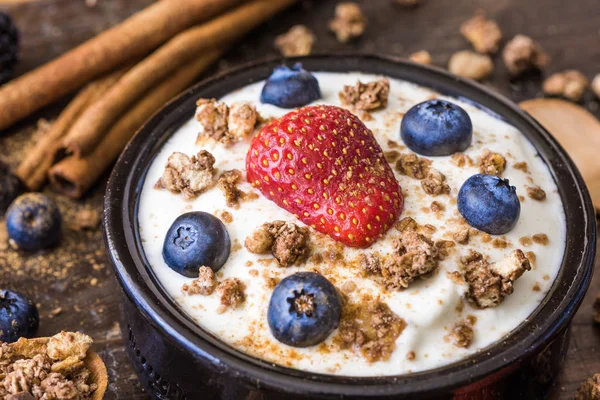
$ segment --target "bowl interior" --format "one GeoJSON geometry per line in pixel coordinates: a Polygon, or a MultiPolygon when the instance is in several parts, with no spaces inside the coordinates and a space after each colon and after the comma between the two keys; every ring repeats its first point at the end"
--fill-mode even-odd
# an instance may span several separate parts
{"type": "Polygon", "coordinates": [[[580,175],[566,153],[544,129],[514,104],[480,85],[451,75],[441,70],[392,59],[372,56],[312,56],[288,60],[288,65],[299,60],[307,70],[338,72],[357,71],[385,75],[429,87],[441,93],[466,100],[512,124],[530,140],[546,163],[558,187],[568,221],[566,250],[559,274],[549,293],[530,318],[499,342],[465,359],[441,368],[397,377],[367,377],[363,378],[323,375],[303,372],[266,363],[231,348],[211,334],[206,332],[182,312],[163,289],[145,259],[137,227],[137,206],[146,171],[161,146],[179,127],[193,116],[197,98],[217,98],[253,82],[265,79],[282,60],[265,61],[242,67],[198,84],[168,104],[141,129],[121,156],[110,179],[105,202],[105,233],[111,259],[127,294],[157,327],[197,356],[208,359],[217,366],[239,369],[240,373],[254,380],[295,391],[348,395],[357,394],[397,394],[441,390],[473,382],[515,363],[530,355],[564,329],[578,307],[589,284],[595,252],[595,218],[589,195],[580,175]]]}

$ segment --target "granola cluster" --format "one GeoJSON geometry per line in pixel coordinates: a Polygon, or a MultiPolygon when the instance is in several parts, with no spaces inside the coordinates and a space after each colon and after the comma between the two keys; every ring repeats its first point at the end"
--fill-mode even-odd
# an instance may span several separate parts
{"type": "Polygon", "coordinates": [[[600,373],[594,375],[588,379],[578,388],[575,400],[596,400],[600,399],[600,373]]]}
{"type": "Polygon", "coordinates": [[[217,185],[222,191],[225,197],[226,203],[229,207],[235,208],[239,208],[240,201],[250,199],[254,196],[239,189],[238,186],[242,179],[242,172],[236,169],[233,169],[222,173],[218,180],[217,185]]]}
{"type": "Polygon", "coordinates": [[[186,294],[190,295],[194,295],[198,294],[206,296],[211,295],[214,291],[217,286],[217,280],[212,269],[206,266],[202,266],[199,270],[199,277],[195,279],[189,284],[185,283],[182,287],[182,289],[186,294]]]}
{"type": "Polygon", "coordinates": [[[590,84],[589,80],[580,72],[576,70],[567,70],[567,71],[556,73],[547,78],[543,83],[543,89],[544,93],[554,96],[561,96],[575,102],[580,101],[590,84]]]}
{"type": "Polygon", "coordinates": [[[480,173],[484,174],[500,176],[506,167],[506,159],[501,154],[493,152],[485,148],[481,156],[480,163],[480,173]]]}
{"type": "Polygon", "coordinates": [[[489,77],[493,71],[493,63],[491,58],[487,55],[478,53],[468,50],[463,50],[457,52],[452,55],[448,63],[448,70],[453,74],[478,81],[481,81],[489,77]]]}
{"type": "Polygon", "coordinates": [[[244,303],[246,298],[245,291],[246,286],[242,281],[237,278],[227,278],[219,283],[211,267],[203,266],[199,269],[199,277],[195,279],[190,283],[185,283],[182,287],[182,291],[188,295],[196,295],[211,296],[216,289],[220,299],[220,304],[217,310],[218,313],[223,313],[230,308],[238,308],[244,303]]]}
{"type": "Polygon", "coordinates": [[[511,75],[516,76],[520,75],[532,69],[541,69],[550,63],[550,57],[542,48],[540,44],[527,36],[519,34],[517,35],[507,43],[503,51],[503,59],[507,69],[511,75]]]}
{"type": "Polygon", "coordinates": [[[232,145],[250,136],[254,131],[259,121],[259,116],[255,108],[252,104],[245,102],[235,103],[229,106],[227,104],[218,102],[214,99],[208,99],[202,98],[197,101],[196,119],[202,127],[202,130],[198,136],[197,142],[207,139],[212,139],[228,146],[232,145]]]}
{"type": "Polygon", "coordinates": [[[214,167],[215,160],[211,153],[201,149],[198,154],[190,157],[184,153],[174,152],[168,159],[162,176],[155,185],[155,188],[163,188],[175,193],[181,193],[187,198],[194,198],[214,185],[214,167]]]}
{"type": "Polygon", "coordinates": [[[305,56],[311,54],[313,46],[316,40],[316,37],[310,29],[303,25],[295,25],[286,33],[278,36],[275,40],[275,45],[284,57],[288,57],[305,56]]]}
{"type": "Polygon", "coordinates": [[[457,323],[452,329],[448,337],[455,346],[465,348],[469,347],[472,341],[474,336],[474,332],[472,324],[470,320],[465,320],[457,323]]]}
{"type": "Polygon", "coordinates": [[[339,97],[343,105],[351,107],[355,110],[361,112],[368,112],[378,110],[386,107],[387,106],[390,89],[389,81],[386,78],[381,80],[365,83],[359,81],[353,86],[346,85],[339,94],[339,97]]]}
{"type": "Polygon", "coordinates": [[[479,308],[497,307],[503,300],[507,296],[513,293],[513,283],[526,271],[531,270],[531,265],[529,261],[521,250],[517,249],[512,252],[501,261],[494,263],[488,262],[480,253],[470,250],[469,255],[461,259],[461,271],[464,279],[468,286],[466,297],[470,303],[479,308]]]}
{"type": "Polygon", "coordinates": [[[433,61],[432,62],[432,57],[430,53],[428,51],[424,50],[420,50],[409,55],[409,60],[410,60],[416,63],[426,65],[431,65],[433,61]]]}
{"type": "Polygon", "coordinates": [[[335,11],[335,17],[329,23],[329,29],[334,32],[338,41],[342,43],[345,43],[351,40],[362,36],[366,28],[367,21],[363,13],[358,4],[350,2],[345,2],[337,4],[335,11]]]}
{"type": "Polygon", "coordinates": [[[421,180],[421,185],[426,194],[433,196],[436,196],[450,193],[450,188],[446,181],[445,175],[431,166],[431,161],[420,157],[413,153],[401,153],[396,164],[396,169],[400,174],[408,176],[415,179],[421,180]]]}
{"type": "Polygon", "coordinates": [[[90,371],[84,366],[84,360],[92,343],[92,339],[83,333],[62,332],[50,338],[27,339],[23,338],[12,344],[0,343],[0,398],[30,398],[42,400],[63,399],[88,399],[98,386],[90,380],[90,371]]]}
{"type": "Polygon", "coordinates": [[[309,232],[308,228],[298,226],[292,222],[280,221],[272,221],[264,224],[257,229],[249,236],[245,239],[245,246],[250,253],[261,254],[271,253],[275,258],[280,266],[285,267],[293,265],[303,260],[308,253],[309,247],[309,232]]]}
{"type": "Polygon", "coordinates": [[[502,38],[502,33],[497,23],[493,20],[486,18],[483,14],[478,14],[473,17],[462,24],[460,30],[461,34],[470,42],[475,50],[480,53],[496,53],[499,49],[502,38]]]}

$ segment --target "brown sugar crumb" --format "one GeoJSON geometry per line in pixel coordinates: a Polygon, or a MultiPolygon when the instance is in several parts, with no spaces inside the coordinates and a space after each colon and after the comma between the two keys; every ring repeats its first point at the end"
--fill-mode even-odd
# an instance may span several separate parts
{"type": "Polygon", "coordinates": [[[411,217],[405,217],[395,223],[395,227],[398,231],[403,232],[407,230],[417,231],[418,225],[416,221],[411,217]]]}
{"type": "Polygon", "coordinates": [[[401,153],[396,150],[392,150],[390,151],[384,152],[384,156],[387,162],[391,164],[396,162],[399,158],[401,153]]]}
{"type": "Polygon", "coordinates": [[[246,238],[245,242],[245,246],[251,253],[260,254],[265,254],[271,252],[280,266],[285,267],[290,266],[302,260],[307,256],[309,249],[308,242],[309,236],[309,232],[307,228],[298,226],[291,222],[281,221],[273,221],[262,225],[246,238]]]}
{"type": "Polygon", "coordinates": [[[344,309],[338,333],[332,340],[342,349],[352,348],[370,362],[384,361],[389,359],[396,347],[395,342],[406,326],[405,321],[390,310],[387,304],[377,301],[365,299],[358,304],[347,304],[344,309]]]}
{"type": "Polygon", "coordinates": [[[532,187],[527,187],[527,194],[530,198],[538,201],[542,201],[546,199],[546,192],[538,186],[534,186],[532,187]]]}
{"type": "Polygon", "coordinates": [[[361,111],[374,111],[385,108],[387,106],[390,89],[389,82],[386,78],[381,80],[364,83],[357,81],[355,86],[345,85],[342,91],[339,92],[339,97],[343,105],[352,107],[354,110],[361,111]]]}
{"type": "Polygon", "coordinates": [[[245,294],[245,286],[243,282],[237,278],[228,278],[218,284],[217,291],[220,296],[220,305],[218,309],[218,313],[223,313],[229,308],[237,308],[244,303],[246,297],[245,294]]]}
{"type": "Polygon", "coordinates": [[[597,373],[587,380],[578,388],[575,400],[596,400],[600,399],[600,373],[597,373]]]}
{"type": "Polygon", "coordinates": [[[469,255],[461,259],[461,271],[465,280],[469,287],[466,296],[467,300],[474,306],[480,308],[494,307],[500,304],[506,296],[513,292],[513,283],[517,279],[526,271],[531,269],[530,263],[521,250],[516,250],[512,252],[501,261],[494,263],[490,263],[479,253],[471,250],[469,255]]]}
{"type": "Polygon", "coordinates": [[[448,70],[452,73],[459,76],[478,81],[484,80],[490,76],[493,71],[494,66],[491,58],[487,55],[478,53],[468,50],[463,50],[454,53],[451,57],[448,63],[448,70]]]}
{"type": "Polygon", "coordinates": [[[493,152],[487,149],[485,149],[482,154],[480,162],[480,173],[484,174],[500,176],[505,169],[506,165],[506,161],[505,157],[498,153],[493,152]]]}
{"type": "Polygon", "coordinates": [[[545,246],[546,245],[549,243],[549,239],[547,235],[543,233],[540,233],[532,235],[532,239],[535,243],[540,244],[545,246]]]}
{"type": "Polygon", "coordinates": [[[454,326],[448,337],[455,346],[463,348],[467,348],[471,343],[473,339],[474,335],[472,324],[467,321],[461,321],[454,326]]]}
{"type": "Polygon", "coordinates": [[[450,189],[449,185],[445,182],[447,178],[442,173],[435,169],[430,168],[425,178],[421,181],[421,185],[423,189],[428,195],[435,196],[446,194],[450,194],[450,189]]]}
{"type": "Polygon", "coordinates": [[[396,169],[400,174],[409,176],[409,177],[420,180],[425,178],[430,169],[431,161],[427,159],[419,157],[413,153],[404,153],[399,155],[400,156],[396,164],[396,169]]]}
{"type": "Polygon", "coordinates": [[[538,292],[541,291],[541,288],[539,283],[537,282],[535,282],[532,288],[532,291],[538,292]]]}
{"type": "Polygon", "coordinates": [[[358,264],[364,276],[375,275],[381,275],[381,262],[380,258],[376,255],[371,253],[362,253],[359,257],[358,264]]]}
{"type": "Polygon", "coordinates": [[[486,53],[495,54],[499,49],[500,43],[502,39],[502,33],[497,23],[493,20],[487,18],[481,14],[473,16],[473,17],[462,24],[460,30],[461,34],[470,42],[475,50],[480,53],[486,53]]]}
{"type": "Polygon", "coordinates": [[[431,54],[427,51],[425,50],[420,50],[409,55],[409,60],[419,64],[426,65],[431,65],[432,63],[432,58],[431,54]]]}
{"type": "Polygon", "coordinates": [[[455,242],[450,240],[439,240],[435,242],[435,243],[438,253],[438,259],[443,260],[447,258],[455,247],[455,242]]]}
{"type": "Polygon", "coordinates": [[[524,236],[519,239],[520,244],[526,247],[529,247],[532,243],[531,237],[527,236],[524,236]]]}
{"type": "Polygon", "coordinates": [[[472,166],[473,164],[473,160],[467,155],[463,153],[454,153],[451,157],[451,162],[455,165],[461,168],[462,168],[466,166],[472,166]]]}
{"type": "Polygon", "coordinates": [[[182,291],[188,295],[194,295],[198,294],[202,295],[207,296],[213,293],[217,285],[217,281],[213,271],[210,267],[202,266],[199,270],[199,277],[195,279],[189,284],[185,283],[182,287],[182,291]]]}
{"type": "Polygon", "coordinates": [[[240,190],[237,186],[241,181],[242,177],[242,173],[236,169],[227,171],[223,172],[219,178],[217,184],[222,191],[224,195],[226,200],[226,204],[230,207],[235,208],[239,208],[239,204],[241,200],[245,200],[251,198],[247,193],[240,190]]]}
{"type": "Polygon", "coordinates": [[[311,54],[313,46],[316,40],[316,37],[310,29],[303,25],[294,25],[287,33],[277,36],[275,40],[275,47],[280,51],[282,55],[286,57],[305,56],[311,54]]]}
{"type": "Polygon", "coordinates": [[[566,71],[553,74],[543,82],[543,89],[544,93],[553,96],[560,96],[572,101],[577,102],[583,97],[583,95],[590,85],[589,80],[580,72],[576,70],[568,70],[566,71]]]}
{"type": "Polygon", "coordinates": [[[513,168],[520,170],[526,173],[530,172],[529,171],[527,162],[518,162],[513,164],[513,168]]]}
{"type": "Polygon", "coordinates": [[[441,203],[437,201],[433,201],[430,206],[430,209],[434,212],[438,212],[445,211],[445,206],[441,203]]]}
{"type": "Polygon", "coordinates": [[[529,37],[524,35],[518,34],[507,43],[503,51],[503,59],[506,67],[511,75],[516,76],[520,75],[529,70],[534,69],[541,69],[550,63],[550,58],[547,53],[543,50],[540,44],[529,37]]]}
{"type": "Polygon", "coordinates": [[[209,138],[229,146],[234,144],[248,137],[252,134],[260,119],[255,107],[251,104],[247,102],[242,102],[234,103],[230,106],[224,103],[219,103],[214,99],[206,99],[202,98],[197,101],[196,119],[201,125],[203,129],[198,136],[197,143],[205,139],[209,138]]]}
{"type": "Polygon", "coordinates": [[[407,288],[411,282],[418,278],[425,278],[438,268],[438,249],[430,239],[412,230],[406,230],[401,233],[400,238],[395,240],[394,245],[396,252],[382,264],[381,271],[384,285],[389,289],[395,289],[397,290],[407,288]]]}
{"type": "Polygon", "coordinates": [[[366,28],[367,22],[363,13],[358,4],[350,2],[343,2],[336,6],[334,19],[330,20],[328,25],[330,30],[335,33],[337,40],[342,43],[348,42],[363,35],[366,28]]]}
{"type": "Polygon", "coordinates": [[[174,152],[168,159],[162,176],[155,185],[155,188],[161,189],[163,188],[175,193],[182,193],[184,197],[189,199],[197,196],[214,185],[214,167],[215,160],[211,153],[205,150],[200,150],[197,155],[190,157],[184,153],[174,152]]]}
{"type": "Polygon", "coordinates": [[[502,238],[494,238],[492,241],[492,246],[495,248],[503,249],[506,248],[509,244],[506,239],[502,238]]]}

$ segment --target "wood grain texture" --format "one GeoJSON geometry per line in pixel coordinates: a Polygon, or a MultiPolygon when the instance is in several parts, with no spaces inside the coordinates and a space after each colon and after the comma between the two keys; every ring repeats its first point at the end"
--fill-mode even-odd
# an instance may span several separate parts
{"type": "MultiPolygon", "coordinates": [[[[258,29],[229,53],[212,72],[269,55],[277,54],[273,46],[273,38],[295,24],[301,23],[310,27],[317,35],[316,52],[348,51],[382,53],[404,56],[421,49],[430,50],[435,64],[444,66],[452,53],[469,47],[458,32],[460,24],[478,8],[486,10],[502,26],[506,39],[522,32],[535,37],[554,58],[546,73],[569,68],[578,68],[590,78],[600,71],[600,14],[597,0],[579,0],[567,4],[562,0],[545,0],[542,5],[536,0],[463,0],[448,1],[424,0],[424,5],[415,9],[406,9],[392,4],[391,0],[358,0],[369,18],[369,27],[365,36],[355,43],[342,46],[327,30],[327,21],[333,13],[336,0],[304,2],[258,29]]],[[[62,329],[81,330],[95,338],[94,350],[104,359],[110,375],[106,399],[146,399],[125,354],[125,349],[115,324],[118,319],[118,297],[114,289],[116,284],[105,255],[100,231],[76,232],[66,228],[61,247],[45,255],[29,256],[0,249],[0,285],[24,291],[39,303],[42,317],[40,335],[48,336],[62,329]],[[53,317],[51,311],[62,306],[63,312],[53,317]]],[[[85,0],[37,0],[21,4],[0,5],[0,9],[11,13],[23,32],[23,51],[18,71],[22,73],[56,56],[118,22],[153,1],[149,0],[97,0],[96,7],[88,7],[85,0]]],[[[591,289],[572,325],[572,339],[564,370],[555,388],[553,399],[571,399],[577,387],[587,376],[600,371],[600,358],[597,350],[600,343],[600,330],[592,325],[592,304],[597,290],[600,286],[600,277],[596,276],[591,289]]],[[[21,159],[38,117],[54,118],[64,101],[0,135],[0,157],[14,165],[21,159]]],[[[523,79],[510,81],[500,59],[495,57],[496,69],[488,85],[517,102],[541,95],[541,74],[533,74],[523,79]]],[[[85,207],[101,208],[103,187],[101,183],[81,202],[75,203],[56,195],[69,226],[73,218],[73,210],[85,207]]],[[[588,92],[583,105],[596,116],[600,117],[599,102],[588,92]]],[[[5,240],[4,226],[0,223],[0,241],[5,240]]]]}

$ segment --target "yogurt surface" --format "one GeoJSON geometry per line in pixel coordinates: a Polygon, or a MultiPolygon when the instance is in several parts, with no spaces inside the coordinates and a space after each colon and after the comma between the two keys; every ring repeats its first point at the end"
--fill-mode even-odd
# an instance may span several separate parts
{"type": "MultiPolygon", "coordinates": [[[[431,277],[413,282],[407,290],[387,291],[346,262],[317,263],[311,259],[302,265],[282,268],[269,256],[252,254],[243,247],[244,239],[263,223],[276,220],[286,220],[302,225],[294,216],[265,198],[245,181],[239,187],[242,191],[258,193],[258,199],[241,202],[239,209],[227,207],[223,193],[215,186],[193,200],[153,187],[163,172],[168,157],[174,152],[182,152],[191,156],[203,148],[214,155],[218,172],[235,169],[245,172],[245,160],[251,138],[228,148],[219,143],[195,145],[200,125],[193,117],[165,143],[150,167],[141,193],[138,221],[144,251],[150,266],[167,292],[181,308],[203,328],[234,348],[266,361],[306,371],[347,376],[376,376],[405,374],[440,367],[462,359],[501,339],[526,320],[544,298],[557,276],[565,249],[566,223],[562,203],[551,174],[531,143],[515,128],[472,105],[405,81],[390,79],[390,93],[387,108],[372,113],[373,120],[363,121],[373,132],[384,151],[395,150],[405,153],[410,151],[403,146],[399,133],[402,116],[411,107],[434,96],[452,101],[465,109],[473,122],[473,143],[464,153],[476,161],[486,148],[506,157],[507,167],[501,176],[515,186],[521,199],[521,215],[516,227],[502,238],[507,247],[499,246],[497,241],[485,241],[483,235],[474,236],[466,245],[457,244],[450,256],[439,262],[439,270],[431,277]],[[332,339],[336,332],[320,345],[307,348],[292,348],[277,341],[270,333],[266,317],[271,292],[270,278],[281,279],[297,271],[318,270],[339,289],[350,286],[355,290],[345,293],[350,300],[360,301],[361,296],[370,295],[385,303],[406,322],[406,327],[396,341],[396,348],[389,360],[370,363],[352,349],[339,350],[332,339]],[[242,307],[218,314],[219,296],[185,295],[181,287],[192,280],[172,271],[163,260],[161,252],[166,232],[177,216],[190,211],[204,211],[220,216],[223,211],[231,213],[232,221],[226,224],[232,243],[231,256],[217,274],[220,279],[236,277],[246,285],[246,301],[242,307]],[[491,262],[499,261],[516,248],[536,255],[531,269],[515,282],[514,292],[495,308],[476,309],[462,299],[467,287],[452,280],[448,273],[459,270],[460,257],[468,253],[470,248],[489,257],[491,262]],[[469,316],[475,317],[473,342],[466,348],[456,347],[447,337],[454,325],[469,316]],[[539,186],[548,194],[543,202],[527,197],[526,187],[539,186]],[[549,242],[545,245],[535,242],[521,243],[520,239],[542,233],[548,236],[549,242]],[[513,167],[517,162],[527,162],[528,172],[513,167]]],[[[479,165],[456,166],[449,157],[429,157],[432,166],[444,174],[451,189],[450,195],[430,196],[423,191],[419,181],[394,171],[405,197],[404,210],[400,218],[411,216],[421,225],[429,224],[436,228],[431,238],[452,240],[460,215],[456,206],[456,197],[463,182],[470,176],[479,172],[479,165]],[[430,207],[433,200],[445,205],[445,212],[433,212],[430,207]]],[[[343,86],[386,78],[382,76],[358,73],[336,73],[316,72],[323,96],[316,104],[341,105],[338,95],[343,86]]],[[[290,111],[260,103],[259,98],[264,82],[257,82],[219,99],[229,104],[240,101],[250,101],[264,118],[281,116],[290,111]]],[[[397,234],[392,227],[387,234],[368,249],[343,248],[344,260],[351,261],[364,252],[390,252],[392,237],[397,234]]],[[[312,252],[335,247],[336,241],[313,233],[312,252]]]]}

